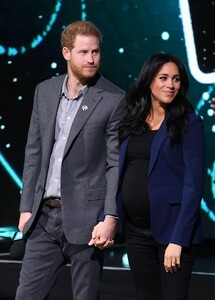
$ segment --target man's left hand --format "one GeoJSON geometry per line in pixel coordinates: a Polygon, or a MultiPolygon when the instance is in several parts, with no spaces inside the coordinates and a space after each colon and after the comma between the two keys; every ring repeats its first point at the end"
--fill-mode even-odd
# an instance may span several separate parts
{"type": "Polygon", "coordinates": [[[92,233],[92,237],[88,244],[90,246],[95,245],[93,246],[97,247],[102,250],[111,246],[114,244],[114,238],[117,222],[118,221],[114,218],[107,216],[109,217],[106,216],[104,220],[104,221],[98,223],[94,228],[92,233]]]}

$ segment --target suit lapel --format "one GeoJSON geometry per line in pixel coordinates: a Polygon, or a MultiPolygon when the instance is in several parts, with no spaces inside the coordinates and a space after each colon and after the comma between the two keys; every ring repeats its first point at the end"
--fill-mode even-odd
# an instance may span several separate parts
{"type": "Polygon", "coordinates": [[[100,95],[100,90],[94,87],[92,89],[90,86],[88,91],[85,95],[83,100],[79,108],[72,125],[70,131],[65,149],[64,153],[64,157],[65,156],[72,143],[74,139],[83,127],[86,122],[102,98],[101,93],[100,95]]]}
{"type": "MultiPolygon", "coordinates": [[[[150,176],[151,173],[157,159],[158,153],[159,155],[160,148],[165,139],[168,137],[168,134],[166,130],[166,119],[165,119],[162,124],[155,137],[152,144],[150,161],[149,166],[148,172],[148,176],[150,176]]],[[[122,179],[123,170],[125,165],[126,152],[127,150],[128,143],[131,137],[131,135],[129,135],[123,142],[121,146],[120,156],[119,161],[119,178],[122,179]]]]}
{"type": "Polygon", "coordinates": [[[165,119],[162,124],[155,137],[152,144],[150,160],[148,172],[148,177],[149,177],[152,171],[154,166],[157,159],[158,153],[159,155],[160,148],[163,142],[168,136],[168,134],[166,130],[166,119],[165,119]]]}

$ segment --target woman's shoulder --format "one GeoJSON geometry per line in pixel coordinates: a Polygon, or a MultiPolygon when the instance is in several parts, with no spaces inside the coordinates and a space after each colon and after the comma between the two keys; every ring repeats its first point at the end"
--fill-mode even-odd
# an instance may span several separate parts
{"type": "Polygon", "coordinates": [[[195,132],[199,135],[201,135],[200,133],[202,132],[203,134],[204,130],[204,122],[201,116],[194,112],[189,112],[187,116],[187,128],[186,132],[195,132]]]}
{"type": "Polygon", "coordinates": [[[201,116],[200,116],[195,112],[189,112],[187,115],[187,119],[189,123],[196,122],[204,123],[203,122],[203,120],[201,116]]]}

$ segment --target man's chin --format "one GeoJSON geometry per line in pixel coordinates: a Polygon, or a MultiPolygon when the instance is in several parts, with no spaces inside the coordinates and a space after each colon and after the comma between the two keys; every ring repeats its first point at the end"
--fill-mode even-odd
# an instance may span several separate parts
{"type": "Polygon", "coordinates": [[[80,75],[80,80],[86,80],[87,81],[93,78],[94,78],[97,73],[97,70],[92,71],[94,72],[86,72],[84,75],[83,73],[81,77],[80,75]]]}

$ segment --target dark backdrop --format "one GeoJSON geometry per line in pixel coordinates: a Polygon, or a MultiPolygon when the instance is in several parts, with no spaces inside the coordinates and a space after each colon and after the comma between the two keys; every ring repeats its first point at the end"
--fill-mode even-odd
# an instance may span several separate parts
{"type": "Polygon", "coordinates": [[[66,65],[61,55],[60,42],[60,35],[64,26],[78,19],[85,19],[94,22],[100,29],[105,37],[102,48],[102,63],[101,72],[108,78],[126,90],[137,76],[144,61],[148,56],[156,52],[168,52],[178,56],[187,67],[191,83],[189,96],[197,112],[204,118],[207,144],[207,150],[206,165],[207,169],[205,194],[202,200],[202,216],[204,224],[205,238],[215,238],[215,164],[214,156],[215,120],[209,107],[209,101],[215,94],[215,65],[214,20],[215,4],[214,0],[183,0],[179,1],[165,0],[156,0],[152,1],[142,0],[51,0],[47,1],[41,0],[34,1],[28,0],[2,0],[0,4],[0,199],[1,203],[0,216],[0,231],[7,226],[16,226],[18,221],[18,212],[21,187],[21,177],[23,165],[24,151],[33,98],[33,94],[36,84],[45,79],[66,72],[66,65]]]}

